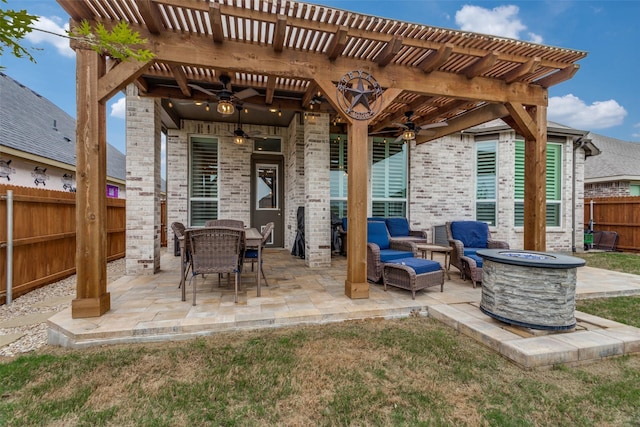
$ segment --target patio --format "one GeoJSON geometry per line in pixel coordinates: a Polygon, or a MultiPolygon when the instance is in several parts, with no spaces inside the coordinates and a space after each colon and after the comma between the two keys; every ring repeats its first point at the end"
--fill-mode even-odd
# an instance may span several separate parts
{"type": "MultiPolygon", "coordinates": [[[[187,301],[182,302],[177,284],[179,280],[179,258],[163,249],[160,274],[146,276],[125,276],[109,285],[112,309],[99,318],[71,319],[71,308],[49,318],[49,344],[76,348],[83,348],[96,345],[151,342],[186,339],[234,330],[267,328],[377,318],[396,318],[417,315],[428,315],[475,339],[525,368],[546,367],[560,363],[576,364],[613,356],[640,352],[640,329],[581,313],[576,311],[578,325],[573,332],[552,333],[522,329],[501,323],[483,314],[478,308],[482,287],[473,289],[470,281],[462,282],[455,268],[442,293],[435,287],[418,292],[414,301],[408,291],[392,288],[385,292],[382,285],[371,285],[369,299],[351,299],[344,294],[347,265],[345,257],[333,256],[331,268],[312,269],[305,266],[304,260],[291,256],[287,250],[267,249],[264,267],[270,286],[262,286],[262,297],[256,297],[255,276],[250,270],[243,273],[243,285],[238,304],[234,304],[234,287],[218,287],[216,278],[209,277],[206,282],[198,278],[198,306],[191,306],[191,285],[187,283],[187,301]]],[[[577,299],[608,296],[640,295],[640,276],[582,267],[578,270],[577,299]]]]}

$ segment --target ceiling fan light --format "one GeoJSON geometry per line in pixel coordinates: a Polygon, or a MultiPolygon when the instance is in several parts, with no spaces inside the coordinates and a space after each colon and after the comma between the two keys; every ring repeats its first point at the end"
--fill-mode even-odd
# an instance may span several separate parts
{"type": "Polygon", "coordinates": [[[408,129],[403,132],[403,140],[409,141],[414,140],[416,136],[415,131],[411,129],[408,129]]]}
{"type": "Polygon", "coordinates": [[[220,100],[217,106],[217,112],[223,115],[230,115],[234,113],[235,109],[234,104],[227,100],[220,100]]]}
{"type": "Polygon", "coordinates": [[[245,141],[244,137],[239,135],[234,137],[234,143],[237,145],[243,145],[245,141]]]}

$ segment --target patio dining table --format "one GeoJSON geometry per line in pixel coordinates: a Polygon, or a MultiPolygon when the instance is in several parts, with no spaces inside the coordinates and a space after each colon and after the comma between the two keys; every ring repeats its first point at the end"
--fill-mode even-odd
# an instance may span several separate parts
{"type": "MultiPolygon", "coordinates": [[[[258,266],[257,271],[257,297],[261,297],[261,278],[260,271],[262,252],[262,234],[256,228],[250,227],[252,228],[245,228],[245,249],[256,249],[258,254],[257,259],[258,266]]],[[[188,231],[198,228],[190,228],[185,230],[185,235],[178,238],[180,248],[181,264],[180,286],[182,291],[182,301],[186,301],[186,289],[185,285],[186,275],[186,262],[187,258],[186,249],[186,242],[185,237],[188,231]]]]}

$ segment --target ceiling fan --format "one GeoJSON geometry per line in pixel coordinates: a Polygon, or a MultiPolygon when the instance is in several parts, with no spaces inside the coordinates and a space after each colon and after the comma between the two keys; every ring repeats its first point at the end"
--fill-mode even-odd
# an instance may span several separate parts
{"type": "Polygon", "coordinates": [[[238,145],[244,144],[246,140],[249,140],[257,138],[267,138],[260,134],[249,134],[245,132],[242,128],[241,117],[241,110],[239,109],[237,110],[238,116],[238,126],[233,132],[229,131],[228,134],[234,137],[234,143],[238,145]]]}
{"type": "Polygon", "coordinates": [[[222,74],[219,78],[223,88],[219,90],[211,90],[200,86],[196,84],[189,84],[190,87],[211,96],[217,103],[217,112],[224,115],[230,115],[234,113],[236,109],[242,109],[244,104],[243,100],[254,96],[258,96],[259,94],[254,88],[248,88],[238,92],[233,92],[230,85],[231,78],[226,74],[222,74]]]}
{"type": "MultiPolygon", "coordinates": [[[[416,126],[412,119],[414,112],[412,111],[405,112],[406,122],[402,123],[394,122],[393,125],[403,132],[393,141],[398,142],[402,140],[406,141],[410,141],[415,139],[417,135],[426,134],[428,130],[440,127],[448,126],[447,122],[441,122],[431,123],[419,126],[416,126]]],[[[391,131],[381,131],[370,134],[372,135],[388,133],[391,131]]]]}

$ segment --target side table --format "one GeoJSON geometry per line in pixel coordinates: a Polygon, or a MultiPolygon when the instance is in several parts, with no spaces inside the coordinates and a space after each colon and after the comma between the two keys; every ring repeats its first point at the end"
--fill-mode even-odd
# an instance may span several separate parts
{"type": "Polygon", "coordinates": [[[431,251],[430,259],[433,260],[433,252],[443,253],[445,258],[444,264],[445,270],[447,274],[447,279],[450,280],[450,253],[452,249],[451,247],[438,245],[426,244],[417,244],[416,247],[421,253],[421,257],[426,260],[427,253],[431,251]]]}

